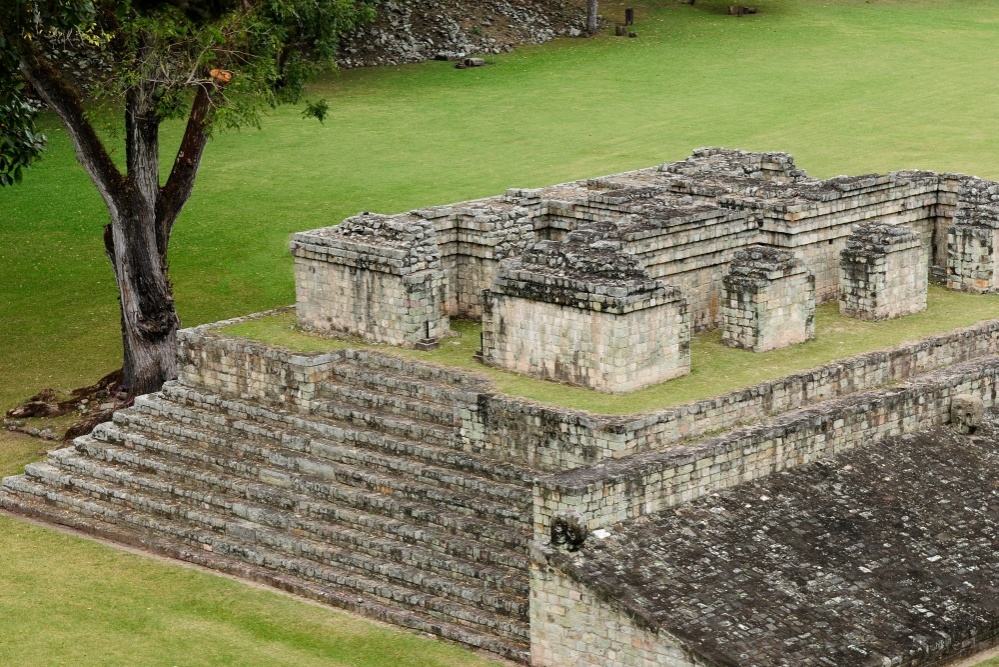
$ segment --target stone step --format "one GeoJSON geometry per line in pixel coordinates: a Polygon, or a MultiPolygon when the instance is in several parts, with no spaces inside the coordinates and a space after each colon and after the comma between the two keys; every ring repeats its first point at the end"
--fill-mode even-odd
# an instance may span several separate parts
{"type": "MultiPolygon", "coordinates": [[[[324,421],[331,421],[341,427],[347,425],[426,444],[454,449],[457,445],[456,430],[453,426],[447,427],[394,415],[376,415],[361,409],[343,405],[330,401],[321,401],[316,404],[322,408],[322,414],[296,415],[301,419],[324,421]]],[[[182,404],[188,401],[196,403],[207,396],[194,389],[175,382],[165,383],[161,393],[167,400],[182,404]]],[[[281,410],[274,406],[259,409],[281,414],[281,410]]],[[[235,403],[225,399],[219,399],[215,402],[235,403]]],[[[286,415],[297,414],[285,412],[286,415]]]]}
{"type": "Polygon", "coordinates": [[[221,489],[245,497],[251,487],[271,490],[269,495],[258,490],[259,502],[269,498],[277,501],[276,507],[287,507],[280,500],[286,495],[296,494],[313,502],[322,502],[353,509],[359,513],[381,515],[383,521],[392,518],[403,518],[408,523],[424,524],[436,532],[461,536],[474,536],[488,548],[526,554],[531,530],[523,526],[513,528],[495,524],[484,519],[481,513],[465,513],[454,511],[449,504],[427,504],[373,490],[343,484],[308,474],[291,474],[285,469],[246,463],[236,458],[215,455],[197,448],[146,437],[136,433],[112,434],[116,427],[105,423],[95,429],[93,434],[76,440],[75,448],[89,456],[133,466],[177,479],[221,489]]]}
{"type": "Polygon", "coordinates": [[[345,351],[345,363],[339,365],[333,369],[334,376],[343,378],[350,377],[353,385],[355,380],[365,375],[377,383],[376,387],[393,387],[405,392],[415,383],[423,387],[445,391],[487,391],[490,387],[489,381],[483,377],[467,371],[425,363],[416,362],[412,359],[404,359],[390,355],[378,354],[356,349],[345,351]]]}
{"type": "Polygon", "coordinates": [[[231,425],[239,426],[244,422],[264,425],[303,437],[312,436],[370,450],[376,450],[394,456],[404,456],[455,470],[459,470],[490,480],[531,488],[537,473],[528,467],[454,449],[454,441],[445,447],[393,436],[313,415],[302,415],[268,407],[257,406],[233,399],[225,399],[188,388],[180,388],[168,383],[165,388],[169,391],[159,394],[165,402],[189,409],[192,413],[179,412],[176,417],[179,421],[198,425],[200,421],[215,430],[227,428],[231,425]]]}
{"type": "MultiPolygon", "coordinates": [[[[525,595],[511,596],[488,586],[488,581],[467,581],[414,567],[347,549],[286,530],[275,529],[240,517],[220,498],[214,503],[194,503],[179,490],[173,494],[170,482],[142,476],[130,470],[118,468],[76,456],[72,450],[63,450],[63,456],[50,458],[50,463],[26,467],[25,474],[29,480],[51,485],[58,483],[101,502],[107,502],[160,518],[185,522],[192,531],[206,529],[237,537],[245,544],[284,551],[293,556],[309,559],[360,577],[384,577],[396,583],[465,605],[472,604],[495,615],[510,617],[518,621],[527,621],[527,601],[525,595]]],[[[501,575],[484,566],[481,571],[495,583],[501,575]]]]}
{"type": "Polygon", "coordinates": [[[92,435],[98,440],[117,443],[126,446],[140,444],[149,451],[160,449],[157,454],[176,460],[179,454],[187,466],[194,460],[200,465],[213,465],[238,475],[263,481],[287,479],[291,475],[356,487],[422,503],[438,504],[445,503],[453,512],[479,517],[511,528],[528,530],[530,510],[525,490],[505,488],[483,482],[481,490],[447,486],[438,481],[423,482],[418,479],[418,464],[399,459],[400,470],[386,472],[329,460],[277,445],[261,446],[236,438],[214,443],[191,427],[174,427],[164,422],[162,431],[149,435],[119,424],[104,425],[92,435]],[[161,448],[156,442],[180,447],[161,448]]]}
{"type": "MultiPolygon", "coordinates": [[[[280,506],[265,502],[273,499],[274,490],[248,488],[241,494],[221,492],[216,487],[207,489],[167,476],[145,475],[137,471],[138,465],[126,466],[116,461],[89,458],[81,455],[72,447],[53,452],[49,461],[61,469],[98,482],[95,491],[102,493],[109,489],[128,488],[153,500],[175,504],[179,501],[187,506],[226,513],[253,523],[335,547],[348,554],[340,559],[345,564],[371,570],[375,558],[379,563],[394,562],[437,576],[453,579],[461,585],[488,589],[519,600],[505,606],[507,613],[520,614],[519,607],[528,592],[526,557],[513,558],[513,554],[495,554],[467,543],[455,545],[461,556],[450,555],[427,548],[423,540],[408,544],[383,533],[376,534],[324,520],[322,512],[314,517],[309,508],[317,503],[300,496],[284,499],[280,506]],[[354,558],[363,558],[362,564],[353,563],[354,558]],[[491,564],[489,556],[501,562],[491,564]]],[[[447,541],[455,538],[436,535],[436,539],[447,541]]]]}
{"type": "Polygon", "coordinates": [[[377,414],[400,416],[452,428],[460,425],[454,404],[443,405],[405,396],[398,395],[351,385],[331,382],[319,382],[317,389],[317,400],[327,400],[377,414]]]}
{"type": "Polygon", "coordinates": [[[347,362],[336,366],[331,371],[330,382],[346,385],[405,398],[413,398],[444,407],[453,407],[456,397],[469,391],[469,385],[453,381],[441,381],[440,377],[433,380],[421,379],[396,368],[388,368],[356,363],[347,362]]]}
{"type": "Polygon", "coordinates": [[[527,508],[530,502],[530,475],[523,470],[512,485],[506,481],[518,471],[511,466],[500,466],[449,450],[427,446],[349,427],[332,427],[323,429],[329,437],[310,437],[303,428],[290,428],[283,425],[246,419],[234,419],[232,414],[175,404],[153,395],[136,398],[135,410],[118,411],[115,421],[123,427],[149,433],[168,433],[179,439],[203,441],[207,444],[223,443],[227,448],[235,438],[247,443],[263,443],[267,449],[277,451],[287,450],[288,455],[304,454],[314,458],[375,470],[388,474],[399,474],[427,483],[452,489],[459,493],[473,493],[527,508]],[[457,469],[448,463],[459,463],[457,469]]]}
{"type": "MultiPolygon", "coordinates": [[[[179,528],[171,522],[129,511],[66,489],[37,484],[22,476],[5,478],[0,494],[0,506],[10,511],[78,529],[114,541],[149,549],[162,554],[196,563],[245,578],[269,584],[365,615],[481,648],[525,664],[528,660],[526,624],[512,624],[508,619],[496,618],[486,612],[380,581],[346,576],[340,570],[304,559],[289,557],[264,547],[243,545],[238,539],[209,532],[193,532],[179,528]]],[[[54,468],[49,472],[59,484],[58,471],[54,468]]]]}

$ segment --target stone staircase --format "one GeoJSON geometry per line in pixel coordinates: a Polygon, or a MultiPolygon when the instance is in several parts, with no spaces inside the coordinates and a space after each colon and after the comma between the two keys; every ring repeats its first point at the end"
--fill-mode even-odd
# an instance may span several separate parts
{"type": "Polygon", "coordinates": [[[463,452],[457,446],[453,389],[367,360],[362,364],[344,360],[319,387],[308,415],[245,399],[225,397],[173,381],[159,393],[140,397],[132,407],[68,447],[51,453],[47,461],[29,465],[23,475],[4,479],[0,500],[4,508],[276,586],[376,618],[477,647],[520,662],[528,662],[528,547],[531,519],[531,470],[463,452]]]}

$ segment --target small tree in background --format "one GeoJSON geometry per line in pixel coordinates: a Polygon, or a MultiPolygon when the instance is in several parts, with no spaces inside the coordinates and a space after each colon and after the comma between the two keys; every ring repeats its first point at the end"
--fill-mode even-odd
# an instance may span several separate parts
{"type": "Polygon", "coordinates": [[[587,28],[590,35],[596,35],[598,28],[598,0],[588,0],[588,5],[587,28]]]}
{"type": "MultiPolygon", "coordinates": [[[[20,182],[27,168],[44,150],[44,138],[35,127],[37,111],[30,95],[42,99],[67,128],[78,158],[106,204],[111,219],[104,227],[104,244],[118,283],[124,353],[123,385],[132,396],[158,390],[164,381],[176,377],[176,332],[179,326],[168,273],[168,248],[173,225],[189,198],[207,141],[215,128],[257,125],[261,109],[299,100],[306,82],[323,68],[332,65],[339,37],[374,16],[367,0],[0,0],[0,187],[20,182]],[[124,171],[116,164],[95,127],[90,111],[97,104],[122,115],[125,147],[124,171]],[[166,119],[187,118],[186,128],[170,172],[161,176],[159,165],[159,127],[166,119]]],[[[328,108],[323,101],[307,105],[306,112],[322,121],[328,108]]]]}

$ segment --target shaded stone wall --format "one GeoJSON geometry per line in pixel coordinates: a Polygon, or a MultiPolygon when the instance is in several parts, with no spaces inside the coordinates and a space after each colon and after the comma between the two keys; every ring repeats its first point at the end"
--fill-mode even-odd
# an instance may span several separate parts
{"type": "Polygon", "coordinates": [[[441,254],[442,265],[448,273],[447,311],[452,317],[479,317],[482,313],[482,292],[492,284],[501,260],[518,256],[537,239],[536,226],[542,222],[534,211],[522,205],[519,197],[507,195],[446,206],[414,210],[412,214],[432,221],[441,254]]]}
{"type": "Polygon", "coordinates": [[[950,418],[950,401],[957,394],[970,394],[981,397],[987,407],[995,404],[999,360],[992,358],[962,364],[918,378],[896,388],[886,388],[829,401],[817,407],[773,419],[764,425],[741,429],[691,445],[609,461],[598,465],[535,480],[535,534],[545,535],[553,515],[562,512],[578,512],[591,530],[690,501],[703,495],[851,449],[863,443],[946,423],[950,418]]]}
{"type": "Polygon", "coordinates": [[[751,246],[744,250],[737,251],[723,282],[722,311],[722,341],[727,345],[759,352],[786,347],[814,338],[815,290],[815,278],[792,253],[763,246],[751,246]]]}
{"type": "Polygon", "coordinates": [[[490,365],[546,379],[613,392],[630,391],[690,373],[690,330],[686,304],[677,289],[650,279],[633,256],[619,252],[621,244],[607,241],[585,242],[582,231],[570,234],[571,242],[544,241],[533,246],[522,258],[505,263],[487,296],[487,304],[483,319],[483,361],[490,365]]]}
{"type": "Polygon", "coordinates": [[[866,221],[877,221],[908,226],[919,233],[927,247],[931,244],[936,224],[935,210],[938,188],[937,176],[914,177],[909,171],[889,174],[834,178],[824,181],[801,181],[791,184],[772,184],[725,179],[677,183],[672,189],[693,195],[697,199],[712,199],[722,206],[755,213],[760,228],[755,242],[794,251],[816,276],[816,299],[821,303],[838,297],[839,254],[845,247],[846,239],[855,224],[866,221]]]}
{"type": "Polygon", "coordinates": [[[924,258],[919,236],[907,228],[883,223],[863,223],[855,227],[840,258],[840,291],[839,310],[842,315],[876,322],[924,311],[927,306],[928,268],[924,258]]]}

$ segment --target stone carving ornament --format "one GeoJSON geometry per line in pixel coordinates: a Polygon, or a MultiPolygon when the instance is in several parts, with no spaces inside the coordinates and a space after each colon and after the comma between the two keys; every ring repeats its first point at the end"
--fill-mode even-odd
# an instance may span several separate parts
{"type": "Polygon", "coordinates": [[[553,517],[551,525],[551,543],[553,547],[566,549],[568,551],[577,551],[585,541],[589,531],[580,514],[573,512],[560,512],[553,517]]]}

